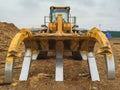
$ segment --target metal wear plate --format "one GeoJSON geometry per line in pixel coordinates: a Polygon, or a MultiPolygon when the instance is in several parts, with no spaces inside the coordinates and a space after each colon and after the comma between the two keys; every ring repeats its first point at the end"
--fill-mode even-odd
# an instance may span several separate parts
{"type": "Polygon", "coordinates": [[[31,56],[32,54],[30,49],[27,49],[25,55],[22,67],[21,73],[19,79],[19,80],[23,81],[21,80],[27,80],[28,76],[31,63],[31,59],[32,61],[31,56]]]}
{"type": "Polygon", "coordinates": [[[56,73],[55,80],[58,81],[63,81],[63,52],[61,51],[62,52],[59,51],[57,52],[56,53],[56,73]]]}
{"type": "Polygon", "coordinates": [[[89,52],[88,55],[88,61],[90,72],[91,77],[92,81],[100,81],[99,75],[96,63],[95,58],[93,52],[89,52]]]}
{"type": "Polygon", "coordinates": [[[114,58],[113,54],[111,58],[106,55],[106,61],[108,74],[108,79],[115,79],[115,68],[114,58]]]}

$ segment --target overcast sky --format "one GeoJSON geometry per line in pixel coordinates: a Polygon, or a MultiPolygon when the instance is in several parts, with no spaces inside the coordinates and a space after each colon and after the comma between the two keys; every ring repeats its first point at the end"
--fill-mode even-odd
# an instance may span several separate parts
{"type": "Polygon", "coordinates": [[[95,26],[98,27],[99,27],[103,30],[109,29],[109,30],[113,29],[118,30],[120,30],[120,0],[0,0],[0,21],[3,21],[13,23],[18,27],[21,28],[28,27],[26,28],[36,27],[40,27],[42,23],[43,25],[44,20],[44,16],[48,16],[49,14],[49,7],[55,5],[59,6],[64,5],[70,6],[71,8],[71,15],[77,17],[77,24],[82,28],[87,28],[89,29],[95,26]]]}

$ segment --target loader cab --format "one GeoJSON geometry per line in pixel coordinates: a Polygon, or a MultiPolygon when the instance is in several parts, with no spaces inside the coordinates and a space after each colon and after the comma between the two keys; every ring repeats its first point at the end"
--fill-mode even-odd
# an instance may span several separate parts
{"type": "Polygon", "coordinates": [[[59,7],[51,6],[50,9],[50,22],[52,23],[57,19],[57,15],[60,14],[62,14],[62,16],[64,20],[64,21],[69,22],[69,15],[70,7],[69,6],[63,7],[59,7]]]}

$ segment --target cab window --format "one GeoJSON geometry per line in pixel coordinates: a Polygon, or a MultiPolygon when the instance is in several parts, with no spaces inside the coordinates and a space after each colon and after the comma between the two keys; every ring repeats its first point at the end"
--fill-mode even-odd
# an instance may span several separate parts
{"type": "Polygon", "coordinates": [[[54,22],[57,18],[58,14],[62,14],[63,19],[67,22],[67,13],[65,12],[55,12],[53,13],[52,14],[52,22],[54,22]]]}

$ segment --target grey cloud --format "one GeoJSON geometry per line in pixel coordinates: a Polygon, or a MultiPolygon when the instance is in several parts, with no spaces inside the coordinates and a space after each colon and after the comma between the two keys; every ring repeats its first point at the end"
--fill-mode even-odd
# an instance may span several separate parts
{"type": "Polygon", "coordinates": [[[96,5],[96,4],[95,0],[81,0],[81,2],[80,3],[85,6],[90,7],[92,7],[96,5]]]}
{"type": "Polygon", "coordinates": [[[102,25],[103,26],[108,25],[118,26],[120,27],[119,23],[120,23],[120,5],[120,0],[13,0],[12,2],[8,0],[0,0],[0,12],[2,12],[0,16],[0,20],[5,20],[9,22],[14,22],[20,27],[31,27],[40,26],[43,22],[43,17],[47,15],[49,15],[49,7],[52,5],[58,5],[56,6],[62,5],[66,5],[71,7],[71,15],[77,16],[77,21],[79,26],[80,25],[82,27],[89,28],[93,26],[96,26],[101,23],[102,25]],[[7,1],[8,3],[8,4],[6,3],[7,1]]]}
{"type": "Polygon", "coordinates": [[[39,5],[40,0],[21,0],[20,2],[20,6],[21,5],[24,7],[32,8],[40,6],[39,5]]]}
{"type": "Polygon", "coordinates": [[[103,17],[108,18],[112,18],[116,16],[114,13],[109,13],[111,12],[107,13],[109,12],[97,12],[96,15],[98,17],[103,17]]]}

